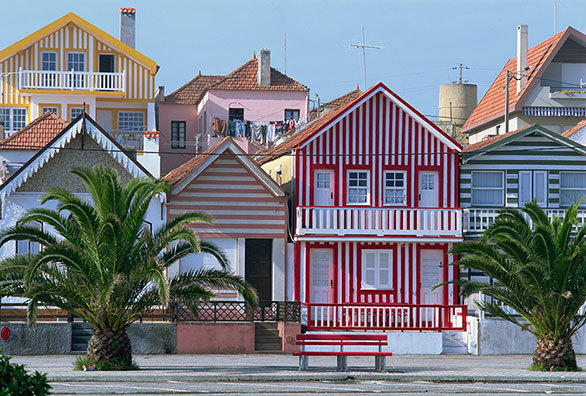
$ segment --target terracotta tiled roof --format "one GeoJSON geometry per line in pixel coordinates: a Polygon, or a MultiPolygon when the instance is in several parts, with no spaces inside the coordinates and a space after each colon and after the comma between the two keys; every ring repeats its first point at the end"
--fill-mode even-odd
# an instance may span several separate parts
{"type": "Polygon", "coordinates": [[[189,104],[197,104],[201,99],[207,90],[211,89],[226,90],[251,90],[274,91],[303,91],[308,90],[306,86],[296,81],[275,69],[271,67],[271,85],[267,87],[260,86],[257,81],[258,60],[254,56],[253,58],[232,72],[225,76],[211,75],[201,75],[201,72],[192,80],[172,93],[166,96],[164,102],[168,103],[189,104]]]}
{"type": "MultiPolygon", "coordinates": [[[[583,42],[586,41],[586,36],[572,27],[569,27],[544,41],[536,45],[528,50],[528,66],[533,67],[528,73],[528,79],[524,87],[518,95],[516,92],[516,80],[512,80],[509,85],[509,105],[510,113],[521,111],[525,98],[539,80],[549,64],[569,36],[573,36],[583,42]]],[[[508,61],[482,99],[470,116],[464,125],[462,131],[465,132],[504,116],[505,103],[505,94],[506,72],[516,73],[517,65],[516,56],[508,60],[508,61]]]]}
{"type": "Polygon", "coordinates": [[[27,150],[41,149],[57,136],[69,123],[48,110],[47,112],[37,118],[23,128],[6,138],[0,141],[0,150],[12,149],[15,150],[27,150]]]}
{"type": "Polygon", "coordinates": [[[136,13],[136,9],[134,8],[123,8],[125,7],[121,8],[120,9],[121,14],[134,14],[136,13]]]}
{"type": "MultiPolygon", "coordinates": [[[[325,114],[330,111],[338,109],[339,107],[352,101],[359,97],[363,92],[357,87],[355,90],[351,91],[346,94],[339,97],[333,100],[320,105],[320,116],[325,114]]],[[[309,120],[315,120],[318,116],[317,109],[312,109],[309,116],[309,120]]]]}
{"type": "Polygon", "coordinates": [[[486,138],[479,142],[465,146],[464,145],[463,152],[471,152],[476,151],[498,141],[511,136],[521,131],[523,131],[536,126],[536,124],[526,127],[517,129],[517,130],[510,131],[506,133],[486,138]]]}
{"type": "Polygon", "coordinates": [[[265,163],[277,157],[284,155],[294,149],[296,145],[315,132],[332,119],[336,117],[346,106],[360,97],[363,93],[359,90],[354,90],[327,103],[334,103],[336,107],[324,114],[318,119],[316,119],[299,130],[295,129],[289,132],[285,136],[286,140],[282,143],[259,153],[262,156],[256,161],[260,164],[265,163]]]}
{"type": "Polygon", "coordinates": [[[563,133],[561,135],[566,138],[569,137],[576,132],[586,126],[586,119],[579,121],[575,126],[574,126],[563,133]]]}
{"type": "Polygon", "coordinates": [[[225,137],[224,139],[201,154],[194,156],[193,158],[167,173],[164,177],[164,179],[170,182],[172,186],[173,186],[182,181],[183,179],[191,174],[201,166],[209,157],[209,156],[214,154],[227,140],[232,139],[229,137],[225,137]]]}
{"type": "Polygon", "coordinates": [[[160,132],[158,131],[145,131],[144,134],[146,138],[159,138],[160,134],[160,132]]]}
{"type": "Polygon", "coordinates": [[[287,91],[303,91],[308,90],[306,86],[296,81],[275,69],[271,67],[271,79],[270,86],[260,86],[257,81],[258,61],[255,57],[226,76],[220,81],[212,85],[207,89],[238,90],[287,91]]]}
{"type": "Polygon", "coordinates": [[[202,75],[201,71],[196,77],[169,95],[165,96],[164,103],[193,104],[197,104],[209,86],[219,81],[224,78],[224,76],[210,75],[202,75]]]}

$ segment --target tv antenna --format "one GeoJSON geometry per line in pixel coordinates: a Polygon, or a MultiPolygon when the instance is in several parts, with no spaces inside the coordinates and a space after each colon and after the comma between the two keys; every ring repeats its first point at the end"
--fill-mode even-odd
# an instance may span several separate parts
{"type": "Polygon", "coordinates": [[[469,82],[468,80],[463,80],[463,70],[469,70],[471,69],[461,63],[457,66],[452,68],[452,70],[456,70],[459,69],[459,81],[453,81],[453,83],[459,82],[457,83],[461,84],[469,82]]]}
{"type": "Polygon", "coordinates": [[[355,44],[354,45],[351,41],[349,44],[351,48],[355,48],[362,49],[362,53],[363,73],[363,88],[366,92],[367,87],[366,82],[366,62],[365,51],[367,48],[370,49],[380,49],[384,48],[381,46],[369,45],[365,44],[364,26],[363,28],[362,26],[362,39],[361,43],[355,44]]]}

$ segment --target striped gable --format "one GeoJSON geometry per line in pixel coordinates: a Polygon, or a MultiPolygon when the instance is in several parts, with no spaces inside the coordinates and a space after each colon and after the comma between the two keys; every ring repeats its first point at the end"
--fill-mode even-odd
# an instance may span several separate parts
{"type": "MultiPolygon", "coordinates": [[[[274,238],[287,238],[287,198],[285,194],[268,175],[240,150],[232,139],[228,138],[214,148],[213,152],[209,151],[203,154],[204,158],[197,157],[181,166],[190,167],[190,162],[201,162],[180,180],[173,180],[175,187],[169,196],[168,205],[168,215],[170,219],[179,214],[189,211],[201,211],[209,215],[213,220],[213,224],[195,223],[190,226],[202,238],[236,238],[240,237],[269,239],[274,238]]],[[[172,172],[180,171],[181,167],[172,172]]]]}

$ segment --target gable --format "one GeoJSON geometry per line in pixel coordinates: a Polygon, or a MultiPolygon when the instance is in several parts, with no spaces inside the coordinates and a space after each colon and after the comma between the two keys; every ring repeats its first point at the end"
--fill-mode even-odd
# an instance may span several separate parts
{"type": "Polygon", "coordinates": [[[92,167],[98,165],[115,169],[124,185],[134,177],[127,170],[98,144],[91,136],[84,134],[83,139],[83,149],[82,146],[82,135],[80,134],[73,139],[41,168],[29,178],[26,182],[16,189],[16,192],[44,192],[53,187],[60,187],[76,193],[83,193],[87,191],[82,181],[78,176],[71,174],[69,170],[74,166],[81,165],[92,167]]]}

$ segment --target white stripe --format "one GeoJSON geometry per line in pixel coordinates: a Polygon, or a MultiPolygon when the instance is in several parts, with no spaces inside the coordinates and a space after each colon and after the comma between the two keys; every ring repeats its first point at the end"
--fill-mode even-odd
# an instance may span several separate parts
{"type": "MultiPolygon", "coordinates": [[[[341,303],[342,301],[342,274],[343,270],[342,266],[338,265],[337,278],[338,285],[337,288],[338,292],[337,303],[341,303]]],[[[340,260],[342,253],[342,248],[341,243],[337,243],[338,248],[338,252],[337,255],[339,264],[342,261],[340,260]]]]}
{"type": "Polygon", "coordinates": [[[248,189],[261,190],[261,191],[265,189],[264,186],[256,184],[246,185],[221,184],[214,184],[196,183],[198,184],[193,184],[185,188],[185,190],[189,190],[195,188],[193,187],[202,188],[222,190],[248,189]]]}
{"type": "Polygon", "coordinates": [[[216,192],[209,193],[195,192],[191,192],[185,191],[181,193],[181,197],[191,197],[214,198],[230,197],[241,198],[273,198],[273,196],[269,194],[263,193],[234,193],[228,192],[224,193],[216,192]]]}
{"type": "Polygon", "coordinates": [[[406,245],[405,254],[405,261],[404,259],[405,267],[405,288],[404,292],[405,298],[402,302],[407,303],[411,303],[410,289],[410,285],[409,284],[410,280],[409,276],[411,267],[411,262],[409,249],[409,245],[406,245]]]}
{"type": "Polygon", "coordinates": [[[400,298],[401,290],[402,269],[403,263],[401,249],[399,244],[397,244],[398,249],[397,250],[397,279],[395,280],[396,284],[394,284],[394,289],[398,291],[397,295],[398,297],[397,301],[401,302],[401,296],[400,298]]]}
{"type": "Polygon", "coordinates": [[[358,164],[362,165],[363,161],[363,156],[362,154],[364,153],[363,148],[362,138],[364,133],[363,128],[363,119],[364,115],[363,112],[364,106],[360,106],[358,110],[359,110],[359,115],[358,136],[357,135],[358,142],[358,153],[359,155],[358,160],[358,164]]]}
{"type": "Polygon", "coordinates": [[[353,301],[358,301],[357,298],[357,288],[358,290],[357,280],[358,276],[357,271],[357,244],[355,241],[353,244],[353,275],[354,273],[353,280],[353,284],[354,292],[353,301]]]}
{"type": "Polygon", "coordinates": [[[229,181],[256,181],[256,179],[250,176],[214,176],[216,175],[209,176],[204,174],[197,177],[197,180],[200,181],[220,180],[229,181]]]}
{"type": "Polygon", "coordinates": [[[345,260],[344,271],[346,279],[346,283],[345,284],[346,288],[346,292],[345,294],[346,298],[346,302],[353,301],[350,295],[350,281],[351,277],[350,266],[349,247],[350,243],[343,243],[345,248],[345,260]]]}
{"type": "Polygon", "coordinates": [[[261,202],[247,201],[227,203],[228,202],[208,201],[196,201],[198,202],[190,201],[173,201],[172,204],[174,206],[191,206],[195,204],[205,206],[219,206],[226,207],[227,205],[240,206],[263,207],[273,207],[281,209],[282,208],[282,204],[278,202],[261,202]]]}
{"type": "Polygon", "coordinates": [[[226,227],[212,228],[201,228],[194,224],[193,224],[188,227],[198,230],[195,232],[202,233],[214,233],[212,234],[221,233],[237,233],[260,234],[268,234],[283,235],[283,228],[277,228],[255,229],[251,229],[246,227],[240,228],[230,228],[226,227]]]}
{"type": "MultiPolygon", "coordinates": [[[[275,210],[248,210],[244,211],[238,210],[205,210],[205,214],[212,216],[215,215],[243,215],[266,216],[276,216],[274,215],[284,216],[286,212],[275,210]]],[[[169,214],[181,214],[192,211],[187,209],[173,209],[176,203],[171,203],[167,205],[169,209],[169,214]]]]}
{"type": "Polygon", "coordinates": [[[403,140],[403,127],[402,129],[403,120],[402,113],[399,109],[399,116],[398,141],[398,165],[402,165],[402,161],[403,157],[402,153],[403,149],[402,138],[403,140]]]}
{"type": "Polygon", "coordinates": [[[301,302],[307,302],[305,297],[306,295],[306,284],[305,280],[307,276],[308,265],[310,265],[307,255],[306,243],[302,241],[301,246],[301,256],[300,273],[301,271],[300,278],[300,298],[301,302]]]}
{"type": "Polygon", "coordinates": [[[389,142],[391,138],[391,134],[393,133],[394,135],[394,129],[393,129],[392,133],[389,127],[390,123],[390,120],[392,116],[391,111],[391,102],[388,100],[386,100],[386,105],[387,109],[386,113],[385,128],[384,132],[385,136],[385,155],[385,165],[389,165],[389,155],[388,157],[389,149],[389,142]]]}

